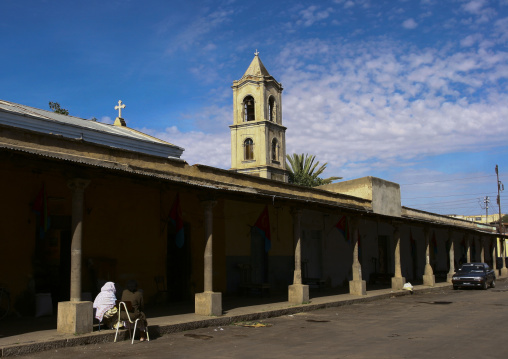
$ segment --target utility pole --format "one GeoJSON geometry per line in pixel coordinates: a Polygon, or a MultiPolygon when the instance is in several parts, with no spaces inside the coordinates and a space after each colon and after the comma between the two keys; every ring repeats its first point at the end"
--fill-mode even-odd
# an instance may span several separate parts
{"type": "Polygon", "coordinates": [[[499,222],[498,220],[499,226],[499,233],[501,234],[505,232],[501,230],[503,229],[503,228],[501,220],[501,207],[500,192],[504,190],[504,186],[500,180],[499,179],[499,175],[498,166],[496,163],[495,172],[496,170],[497,180],[498,189],[497,202],[499,210],[499,222]]]}
{"type": "Polygon", "coordinates": [[[485,221],[487,225],[488,223],[488,209],[490,201],[489,197],[487,195],[483,200],[483,206],[481,201],[480,203],[480,199],[479,202],[481,208],[486,210],[486,217],[485,221]]]}
{"type": "Polygon", "coordinates": [[[505,277],[508,273],[505,262],[506,251],[505,246],[504,229],[502,224],[501,215],[501,209],[500,192],[504,190],[504,186],[500,180],[499,179],[499,173],[498,166],[497,163],[495,169],[497,177],[498,192],[497,201],[499,209],[499,221],[498,219],[499,227],[499,232],[501,244],[500,252],[501,252],[501,272],[500,274],[505,277]]]}

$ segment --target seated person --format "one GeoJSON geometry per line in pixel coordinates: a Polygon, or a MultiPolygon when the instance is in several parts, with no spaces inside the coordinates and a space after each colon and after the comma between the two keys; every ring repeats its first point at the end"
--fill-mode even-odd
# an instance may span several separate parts
{"type": "Polygon", "coordinates": [[[95,317],[101,322],[104,320],[105,325],[110,328],[112,328],[111,322],[114,322],[114,318],[117,314],[117,308],[115,307],[116,299],[115,295],[116,291],[115,284],[112,282],[106,282],[97,296],[93,304],[93,308],[96,308],[96,312],[95,317]]]}
{"type": "MultiPolygon", "coordinates": [[[[146,341],[146,332],[147,324],[146,317],[143,311],[144,309],[144,302],[142,293],[138,289],[138,283],[134,280],[129,280],[127,284],[127,289],[123,290],[121,301],[125,302],[130,301],[132,305],[132,309],[129,312],[130,319],[134,321],[139,318],[138,326],[140,326],[140,341],[146,341]]],[[[120,319],[128,322],[127,314],[122,309],[120,319]]]]}

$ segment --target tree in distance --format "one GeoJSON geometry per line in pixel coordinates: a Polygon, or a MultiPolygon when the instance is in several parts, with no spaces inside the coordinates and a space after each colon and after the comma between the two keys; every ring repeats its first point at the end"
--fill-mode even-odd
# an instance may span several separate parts
{"type": "Polygon", "coordinates": [[[339,177],[320,178],[319,175],[326,169],[327,163],[325,163],[318,168],[319,162],[314,163],[315,159],[315,155],[301,154],[302,155],[295,154],[291,155],[286,155],[286,168],[289,172],[289,183],[295,184],[308,187],[315,187],[321,185],[332,183],[334,181],[343,178],[339,177]]]}
{"type": "Polygon", "coordinates": [[[49,102],[49,106],[51,110],[55,113],[66,115],[69,115],[69,111],[60,107],[60,104],[56,102],[49,102]]]}

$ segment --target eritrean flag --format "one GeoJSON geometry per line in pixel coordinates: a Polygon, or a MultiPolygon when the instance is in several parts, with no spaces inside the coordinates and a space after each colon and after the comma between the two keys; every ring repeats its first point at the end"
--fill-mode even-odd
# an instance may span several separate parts
{"type": "Polygon", "coordinates": [[[175,241],[177,248],[182,248],[184,244],[184,228],[182,215],[179,198],[178,193],[172,207],[169,215],[169,219],[175,227],[176,231],[175,241]]]}
{"type": "Polygon", "coordinates": [[[335,226],[343,236],[346,241],[346,242],[350,243],[349,232],[349,228],[347,218],[346,216],[341,216],[335,226]]]}
{"type": "Polygon", "coordinates": [[[268,252],[271,248],[271,239],[270,228],[268,208],[266,205],[263,211],[258,218],[253,228],[265,239],[265,251],[268,252]]]}

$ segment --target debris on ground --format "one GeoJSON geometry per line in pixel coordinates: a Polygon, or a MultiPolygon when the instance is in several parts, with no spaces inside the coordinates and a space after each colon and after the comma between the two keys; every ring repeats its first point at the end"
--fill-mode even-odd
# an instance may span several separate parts
{"type": "Polygon", "coordinates": [[[234,323],[234,325],[239,326],[256,328],[263,327],[271,327],[272,325],[273,324],[258,322],[237,322],[239,323],[234,323]]]}
{"type": "Polygon", "coordinates": [[[413,287],[411,283],[408,282],[404,284],[403,287],[404,290],[407,290],[411,292],[412,295],[413,293],[413,287]]]}

